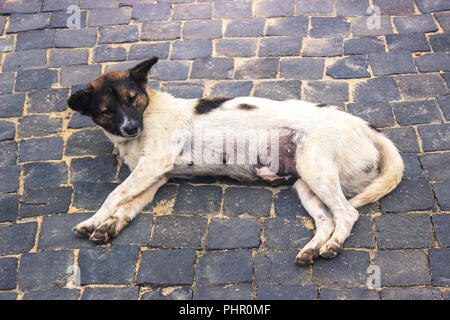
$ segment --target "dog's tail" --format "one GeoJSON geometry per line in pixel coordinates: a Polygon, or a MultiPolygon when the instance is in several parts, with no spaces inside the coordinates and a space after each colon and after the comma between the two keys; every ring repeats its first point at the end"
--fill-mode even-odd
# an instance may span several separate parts
{"type": "Polygon", "coordinates": [[[404,168],[403,161],[397,149],[393,143],[381,133],[378,132],[373,129],[368,127],[368,133],[369,137],[373,142],[380,154],[380,164],[381,172],[369,185],[364,188],[362,192],[349,200],[350,204],[354,207],[357,208],[369,203],[376,201],[393,190],[400,182],[403,174],[404,168]]]}

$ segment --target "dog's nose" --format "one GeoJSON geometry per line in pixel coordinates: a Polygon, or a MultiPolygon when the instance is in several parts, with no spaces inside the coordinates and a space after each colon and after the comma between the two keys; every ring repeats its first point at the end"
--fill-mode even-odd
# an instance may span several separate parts
{"type": "Polygon", "coordinates": [[[137,134],[139,129],[137,122],[129,122],[125,125],[124,129],[125,133],[130,136],[133,136],[137,134]]]}

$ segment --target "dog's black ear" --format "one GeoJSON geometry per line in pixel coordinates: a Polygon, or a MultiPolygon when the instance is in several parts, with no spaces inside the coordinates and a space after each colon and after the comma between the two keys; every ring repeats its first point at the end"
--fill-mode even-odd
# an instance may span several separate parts
{"type": "Polygon", "coordinates": [[[158,57],[154,57],[152,58],[147,60],[137,65],[131,69],[129,70],[130,74],[130,77],[137,82],[141,83],[147,81],[147,75],[153,65],[158,61],[158,57]]]}
{"type": "Polygon", "coordinates": [[[90,88],[86,88],[88,89],[81,90],[74,93],[70,96],[67,102],[69,107],[74,110],[79,112],[82,114],[86,115],[90,115],[91,102],[92,98],[92,89],[90,88]]]}

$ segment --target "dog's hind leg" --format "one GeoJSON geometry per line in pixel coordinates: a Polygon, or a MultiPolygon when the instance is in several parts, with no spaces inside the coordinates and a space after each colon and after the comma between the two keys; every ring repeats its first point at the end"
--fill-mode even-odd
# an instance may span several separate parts
{"type": "Polygon", "coordinates": [[[303,265],[312,264],[314,258],[318,257],[320,248],[331,236],[334,229],[334,222],[332,214],[322,202],[311,190],[305,182],[301,179],[296,181],[293,187],[297,192],[303,206],[314,220],[316,228],[316,232],[310,243],[309,241],[296,257],[296,262],[303,265]]]}
{"type": "Polygon", "coordinates": [[[301,177],[320,200],[327,206],[334,216],[335,227],[331,238],[320,248],[319,255],[326,258],[333,258],[338,253],[347,237],[348,237],[354,224],[357,220],[359,215],[356,209],[354,209],[345,197],[340,184],[339,174],[337,165],[323,148],[323,146],[311,146],[310,144],[309,148],[303,148],[301,154],[297,151],[297,169],[301,177]]]}
{"type": "Polygon", "coordinates": [[[105,242],[109,239],[115,236],[138,215],[142,208],[153,200],[154,196],[159,188],[166,183],[168,179],[164,176],[162,176],[150,187],[132,200],[125,204],[120,206],[118,210],[111,216],[98,223],[97,222],[99,218],[94,216],[82,222],[73,229],[79,236],[87,237],[91,240],[97,242],[105,242]]]}

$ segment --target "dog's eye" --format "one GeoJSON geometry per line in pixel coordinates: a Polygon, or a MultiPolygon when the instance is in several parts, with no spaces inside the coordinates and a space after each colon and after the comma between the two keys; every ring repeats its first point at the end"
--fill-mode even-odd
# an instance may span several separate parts
{"type": "Polygon", "coordinates": [[[128,96],[128,99],[129,103],[134,103],[136,99],[136,95],[130,96],[132,95],[128,96]]]}
{"type": "Polygon", "coordinates": [[[114,112],[112,110],[108,109],[107,109],[102,112],[102,113],[107,116],[110,116],[114,114],[114,112]]]}

